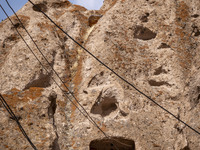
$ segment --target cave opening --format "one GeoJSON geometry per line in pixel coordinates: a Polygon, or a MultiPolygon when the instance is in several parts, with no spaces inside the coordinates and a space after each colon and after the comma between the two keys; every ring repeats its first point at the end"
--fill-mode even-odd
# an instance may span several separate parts
{"type": "Polygon", "coordinates": [[[112,138],[97,139],[90,142],[89,149],[92,150],[118,150],[116,149],[123,150],[135,150],[135,142],[133,140],[127,139],[120,137],[110,137],[112,138]]]}

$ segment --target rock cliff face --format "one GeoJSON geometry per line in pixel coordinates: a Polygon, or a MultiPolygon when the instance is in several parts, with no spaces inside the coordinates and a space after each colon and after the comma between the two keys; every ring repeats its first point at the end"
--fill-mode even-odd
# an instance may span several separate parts
{"type": "MultiPolygon", "coordinates": [[[[52,76],[64,90],[64,87],[34,45],[15,17],[11,17],[15,24],[14,28],[7,19],[0,24],[0,91],[18,117],[27,134],[38,149],[51,150],[60,150],[117,149],[154,150],[200,150],[200,140],[199,135],[178,121],[137,92],[114,75],[85,52],[53,25],[38,9],[27,3],[17,14],[52,66],[58,73],[64,82],[74,94],[82,105],[105,133],[113,138],[105,139],[103,134],[71,104],[54,82],[52,76]],[[15,31],[16,27],[48,70],[47,73],[28,49],[15,31]]],[[[36,4],[52,18],[59,25],[76,40],[83,45],[110,67],[164,107],[200,132],[200,42],[200,2],[196,0],[105,0],[101,9],[97,11],[90,11],[78,5],[73,5],[66,0],[51,0],[47,1],[33,0],[36,4]]],[[[0,103],[0,149],[5,150],[13,149],[24,150],[32,149],[23,136],[15,123],[0,103]]]]}

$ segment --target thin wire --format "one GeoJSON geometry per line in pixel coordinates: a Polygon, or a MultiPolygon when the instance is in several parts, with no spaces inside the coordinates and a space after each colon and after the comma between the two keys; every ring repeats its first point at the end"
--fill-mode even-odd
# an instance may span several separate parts
{"type": "Polygon", "coordinates": [[[37,8],[44,15],[58,28],[73,41],[85,51],[101,64],[113,73],[119,78],[126,83],[136,90],[138,92],[144,96],[155,104],[169,114],[182,123],[198,134],[200,135],[200,132],[193,128],[189,125],[177,117],[172,113],[165,108],[159,104],[149,96],[144,93],[141,91],[134,85],[121,76],[108,66],[104,63],[98,58],[88,50],[84,47],[78,42],[74,39],[58,25],[45,13],[37,6],[30,0],[28,0],[31,4],[37,8]]]}
{"type": "MultiPolygon", "coordinates": [[[[28,141],[34,150],[37,150],[36,146],[34,145],[30,139],[21,125],[16,116],[10,107],[7,103],[3,96],[0,94],[0,99],[3,105],[10,115],[16,122],[18,124],[19,128],[24,136],[28,141]]],[[[1,4],[0,6],[1,8],[1,4]]]]}
{"type": "MultiPolygon", "coordinates": [[[[93,126],[94,125],[103,133],[105,137],[109,138],[109,137],[98,125],[94,120],[85,109],[80,103],[75,96],[71,91],[65,84],[65,83],[58,74],[47,59],[42,52],[36,43],[33,39],[32,37],[27,30],[17,15],[7,0],[6,1],[8,5],[15,15],[20,23],[31,39],[38,50],[45,60],[49,65],[53,71],[62,83],[64,86],[69,92],[78,104],[83,110],[86,114],[86,115],[84,114],[85,117],[92,121],[93,122],[93,126]],[[87,115],[87,117],[85,116],[87,115]]],[[[83,115],[82,110],[81,112],[79,108],[79,110],[83,115]]],[[[34,55],[35,57],[37,56],[35,55],[34,55]]],[[[38,59],[37,59],[38,61],[40,60],[38,59]]],[[[78,108],[78,107],[79,106],[75,107],[78,108]]],[[[59,86],[58,83],[57,85],[59,86]]],[[[41,62],[40,64],[42,64],[41,62]]]]}

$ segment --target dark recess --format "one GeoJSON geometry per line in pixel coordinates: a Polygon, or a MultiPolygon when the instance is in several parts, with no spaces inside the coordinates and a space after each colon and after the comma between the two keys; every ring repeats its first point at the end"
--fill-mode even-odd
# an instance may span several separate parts
{"type": "Polygon", "coordinates": [[[194,33],[194,36],[199,36],[200,35],[200,31],[197,26],[193,25],[192,26],[193,30],[192,33],[194,33]]]}
{"type": "Polygon", "coordinates": [[[88,20],[88,23],[90,27],[97,23],[98,21],[102,16],[103,15],[91,15],[88,20]]]}
{"type": "Polygon", "coordinates": [[[148,22],[149,13],[146,13],[140,17],[140,20],[143,22],[148,22]]]}
{"type": "Polygon", "coordinates": [[[112,97],[104,97],[100,98],[101,100],[96,101],[96,103],[92,106],[91,111],[91,113],[95,114],[99,114],[103,117],[108,116],[111,112],[115,111],[118,107],[117,106],[117,101],[115,97],[114,96],[112,97]]]}
{"type": "Polygon", "coordinates": [[[156,69],[155,70],[154,75],[158,75],[162,73],[166,73],[168,72],[161,67],[163,66],[160,67],[156,69]]]}
{"type": "Polygon", "coordinates": [[[165,43],[161,43],[161,45],[157,48],[159,49],[166,48],[170,48],[170,46],[165,43]]]}
{"type": "Polygon", "coordinates": [[[117,149],[114,147],[116,147],[120,150],[135,150],[135,142],[133,140],[129,140],[121,137],[112,137],[109,139],[99,139],[91,141],[89,146],[90,150],[113,150],[117,149]]]}
{"type": "Polygon", "coordinates": [[[59,143],[58,142],[58,138],[55,138],[55,139],[50,147],[51,149],[52,150],[60,150],[59,143]]]}
{"type": "Polygon", "coordinates": [[[15,26],[10,28],[13,29],[21,27],[20,23],[17,23],[13,25],[15,26]]]}
{"type": "MultiPolygon", "coordinates": [[[[38,78],[36,80],[34,76],[33,79],[27,84],[23,90],[29,89],[31,87],[38,87],[45,88],[50,86],[51,84],[51,77],[53,72],[52,71],[47,73],[48,74],[44,74],[43,71],[41,71],[38,78]]],[[[53,59],[50,63],[50,66],[53,67],[54,65],[55,58],[56,52],[53,52],[52,57],[53,55],[53,59]]]]}
{"type": "Polygon", "coordinates": [[[136,26],[134,34],[134,38],[140,39],[143,40],[150,40],[155,38],[157,34],[152,31],[149,29],[145,27],[141,26],[136,26]]]}
{"type": "MultiPolygon", "coordinates": [[[[52,92],[48,98],[50,102],[51,102],[49,107],[48,108],[48,115],[50,119],[53,119],[53,126],[56,128],[55,122],[54,115],[56,111],[57,105],[56,103],[57,95],[55,92],[52,92]]],[[[56,131],[56,137],[50,147],[51,150],[60,150],[59,144],[58,141],[58,135],[56,131]]]]}
{"type": "Polygon", "coordinates": [[[149,80],[151,81],[148,81],[151,86],[157,86],[168,85],[170,84],[164,81],[162,81],[158,82],[154,80],[149,80]]]}
{"type": "Polygon", "coordinates": [[[55,93],[54,93],[50,94],[50,96],[48,98],[51,103],[50,104],[49,109],[48,107],[48,112],[49,118],[54,118],[54,116],[57,106],[56,102],[57,96],[57,94],[55,93]]]}
{"type": "Polygon", "coordinates": [[[197,14],[195,14],[190,17],[196,18],[200,16],[197,14]]]}
{"type": "Polygon", "coordinates": [[[180,150],[192,150],[188,147],[190,146],[186,146],[182,149],[180,150]]]}
{"type": "Polygon", "coordinates": [[[44,11],[42,12],[47,12],[47,7],[45,3],[40,3],[38,4],[37,4],[32,7],[34,11],[41,12],[40,10],[44,11]]]}
{"type": "Polygon", "coordinates": [[[43,74],[43,72],[41,72],[37,80],[36,78],[34,81],[34,79],[27,84],[24,89],[25,90],[30,88],[31,87],[40,87],[45,88],[50,86],[51,84],[50,83],[51,79],[51,75],[52,73],[47,74],[43,74]]]}

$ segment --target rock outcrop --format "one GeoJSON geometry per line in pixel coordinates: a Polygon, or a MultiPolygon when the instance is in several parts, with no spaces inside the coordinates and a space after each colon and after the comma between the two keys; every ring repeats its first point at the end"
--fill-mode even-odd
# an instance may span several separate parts
{"type": "MultiPolygon", "coordinates": [[[[178,121],[132,88],[117,77],[84,51],[51,23],[37,8],[27,3],[17,14],[35,41],[50,63],[51,67],[46,62],[15,17],[11,17],[15,24],[13,28],[8,19],[0,23],[0,91],[17,116],[28,135],[38,149],[53,150],[68,150],[109,149],[162,150],[200,150],[200,140],[199,135],[178,121]],[[74,94],[80,103],[106,134],[112,138],[108,139],[90,122],[77,109],[64,95],[65,94],[72,98],[69,92],[63,93],[55,83],[54,78],[64,90],[64,86],[50,67],[55,69],[64,83],[74,94]],[[47,69],[48,73],[35,58],[14,29],[17,28],[30,46],[47,69]]],[[[70,35],[111,68],[157,102],[198,131],[200,131],[200,46],[200,23],[199,19],[200,11],[200,2],[196,0],[142,0],[138,1],[122,0],[105,0],[101,9],[97,11],[88,10],[83,7],[71,4],[68,0],[33,0],[41,10],[45,12],[70,35]]],[[[14,120],[9,115],[0,103],[0,149],[5,150],[13,149],[20,150],[28,150],[32,148],[19,130],[14,120]]],[[[78,104],[74,99],[73,103],[78,104]]]]}

